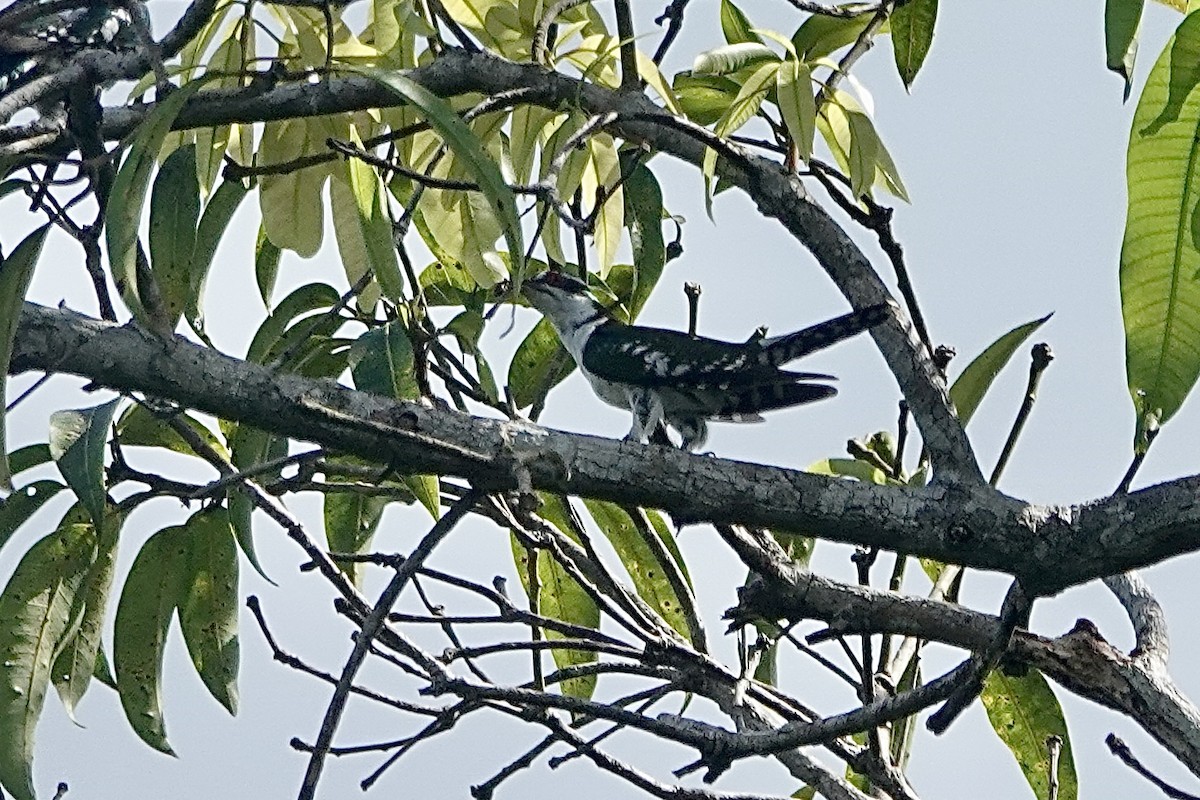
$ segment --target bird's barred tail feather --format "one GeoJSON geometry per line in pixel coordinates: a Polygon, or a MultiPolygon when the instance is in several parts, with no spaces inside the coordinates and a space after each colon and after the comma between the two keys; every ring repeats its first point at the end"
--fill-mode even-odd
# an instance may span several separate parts
{"type": "Polygon", "coordinates": [[[779,366],[826,348],[882,323],[887,319],[891,312],[891,307],[885,303],[854,311],[793,333],[766,340],[762,345],[772,366],[779,366]]]}

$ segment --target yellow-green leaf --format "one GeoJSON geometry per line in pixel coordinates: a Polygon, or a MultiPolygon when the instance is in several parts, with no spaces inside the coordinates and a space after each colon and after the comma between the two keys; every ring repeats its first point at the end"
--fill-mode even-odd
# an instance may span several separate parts
{"type": "Polygon", "coordinates": [[[998,374],[1025,341],[1049,319],[1051,315],[1047,315],[1016,327],[999,337],[968,365],[954,382],[949,391],[950,396],[963,426],[967,425],[998,374]]]}
{"type": "Polygon", "coordinates": [[[801,159],[807,161],[811,156],[816,127],[816,106],[813,92],[811,70],[807,64],[789,59],[780,68],[776,74],[777,92],[780,111],[789,134],[799,153],[801,159]]]}
{"type": "Polygon", "coordinates": [[[1129,388],[1138,412],[1156,413],[1164,424],[1175,414],[1200,374],[1200,261],[1200,92],[1186,93],[1186,102],[1177,103],[1173,97],[1182,93],[1188,73],[1195,79],[1200,58],[1200,13],[1188,15],[1152,69],[1134,116],[1127,159],[1128,213],[1121,255],[1120,280],[1126,343],[1126,363],[1129,388]]]}
{"type": "Polygon", "coordinates": [[[1070,740],[1062,710],[1046,679],[1036,670],[1029,668],[1022,676],[1010,676],[996,669],[987,677],[981,697],[993,729],[1012,753],[1036,797],[1045,800],[1050,797],[1048,774],[1050,762],[1046,739],[1052,735],[1062,738],[1062,748],[1059,759],[1058,800],[1077,800],[1078,786],[1070,740]]]}

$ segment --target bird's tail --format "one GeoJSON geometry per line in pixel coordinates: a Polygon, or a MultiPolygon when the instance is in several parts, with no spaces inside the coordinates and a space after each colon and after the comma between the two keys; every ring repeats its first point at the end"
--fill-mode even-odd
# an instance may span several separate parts
{"type": "Polygon", "coordinates": [[[857,310],[792,333],[763,340],[762,345],[772,365],[777,366],[788,363],[814,352],[824,349],[881,323],[887,319],[891,312],[889,304],[880,304],[857,310]]]}

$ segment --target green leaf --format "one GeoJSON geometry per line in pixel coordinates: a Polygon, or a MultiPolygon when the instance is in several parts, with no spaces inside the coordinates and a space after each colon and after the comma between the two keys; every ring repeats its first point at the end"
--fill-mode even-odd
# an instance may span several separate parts
{"type": "Polygon", "coordinates": [[[1124,84],[1124,100],[1128,99],[1131,90],[1133,69],[1138,47],[1138,35],[1145,0],[1106,0],[1105,9],[1105,28],[1106,62],[1108,69],[1115,72],[1122,77],[1124,84]]]}
{"type": "MultiPolygon", "coordinates": [[[[323,187],[333,167],[328,163],[292,170],[280,175],[261,175],[259,197],[263,228],[269,241],[282,250],[291,250],[306,258],[317,254],[323,238],[323,187]]],[[[258,156],[261,163],[265,165],[287,163],[325,149],[325,141],[334,133],[324,118],[300,118],[265,123],[258,156]]]]}
{"type": "Polygon", "coordinates": [[[170,622],[181,599],[181,591],[189,585],[187,578],[189,553],[188,535],[184,526],[173,526],[159,531],[145,543],[135,559],[123,587],[116,614],[113,651],[117,686],[126,716],[137,735],[150,746],[165,753],[174,755],[166,737],[162,706],[161,688],[163,656],[170,622]]]}
{"type": "Polygon", "coordinates": [[[549,391],[573,372],[576,364],[563,347],[550,322],[542,318],[518,347],[510,365],[507,381],[515,407],[520,408],[543,404],[549,391]]]}
{"type": "Polygon", "coordinates": [[[410,475],[402,479],[405,486],[411,491],[418,501],[422,504],[435,520],[439,518],[440,504],[440,494],[439,481],[437,475],[410,475]]]}
{"type": "Polygon", "coordinates": [[[186,564],[183,573],[179,606],[180,626],[194,667],[211,694],[232,714],[236,714],[238,703],[237,676],[239,661],[238,622],[239,601],[237,552],[227,511],[218,506],[199,511],[186,522],[183,534],[187,545],[186,564]]]}
{"type": "Polygon", "coordinates": [[[173,91],[154,106],[143,122],[114,180],[105,217],[106,245],[114,282],[127,306],[135,318],[153,330],[159,330],[169,322],[153,294],[154,289],[144,284],[148,276],[138,274],[138,232],[151,171],[175,119],[185,104],[202,86],[204,80],[195,80],[173,91]]]}
{"type": "Polygon", "coordinates": [[[177,324],[191,295],[190,269],[197,236],[197,224],[200,213],[199,187],[196,175],[196,148],[190,143],[174,151],[166,158],[155,177],[151,192],[149,230],[149,250],[152,273],[157,284],[172,328],[177,324]]]}
{"type": "Polygon", "coordinates": [[[267,238],[265,228],[260,225],[257,237],[255,251],[255,276],[261,299],[266,307],[270,308],[270,302],[278,274],[280,259],[282,251],[267,238]]]}
{"type": "Polygon", "coordinates": [[[39,480],[25,486],[16,488],[12,493],[0,500],[0,549],[4,546],[16,530],[22,525],[40,508],[66,486],[54,480],[39,480]]]}
{"type": "Polygon", "coordinates": [[[701,125],[709,125],[715,123],[725,113],[740,89],[739,85],[733,80],[722,75],[697,75],[685,72],[676,75],[673,81],[673,87],[683,111],[688,118],[701,125]]]}
{"type": "Polygon", "coordinates": [[[891,35],[897,69],[906,89],[910,88],[928,53],[932,42],[938,9],[938,0],[909,0],[909,2],[897,6],[890,17],[891,35]]]}
{"type": "Polygon", "coordinates": [[[290,348],[291,343],[298,338],[307,339],[317,332],[330,336],[341,323],[340,319],[324,315],[319,324],[300,318],[316,311],[324,311],[335,305],[340,299],[339,293],[331,285],[320,283],[311,283],[297,288],[280,302],[255,333],[247,352],[246,359],[256,363],[267,363],[290,348]]]}
{"type": "Polygon", "coordinates": [[[68,526],[40,539],[22,558],[0,597],[0,618],[5,622],[0,628],[0,784],[17,800],[34,800],[32,765],[35,730],[44,702],[56,654],[75,623],[71,614],[76,595],[81,589],[96,554],[96,540],[91,527],[68,526]]]}
{"type": "MultiPolygon", "coordinates": [[[[143,405],[131,405],[119,418],[115,427],[116,435],[122,446],[141,446],[161,448],[185,455],[195,455],[192,448],[166,421],[143,405]]],[[[219,439],[203,424],[187,413],[180,413],[176,417],[217,452],[227,456],[227,451],[219,439]]]]}
{"type": "Polygon", "coordinates": [[[631,169],[632,154],[622,152],[622,173],[627,175],[624,186],[625,222],[630,234],[635,271],[633,288],[626,303],[630,321],[635,320],[659,280],[666,262],[666,254],[662,228],[664,206],[661,188],[655,175],[645,164],[639,163],[631,169]]]}
{"type": "Polygon", "coordinates": [[[107,501],[104,468],[105,447],[109,428],[120,397],[96,407],[87,409],[56,411],[50,417],[50,452],[66,482],[90,514],[98,529],[103,530],[104,518],[107,501]]]}
{"type": "Polygon", "coordinates": [[[720,19],[722,31],[728,44],[751,42],[763,43],[761,38],[753,32],[753,26],[743,12],[729,0],[721,0],[720,19]]]}
{"type": "Polygon", "coordinates": [[[389,322],[382,326],[368,330],[352,344],[349,358],[355,389],[398,399],[412,399],[420,395],[414,372],[414,356],[411,343],[403,326],[397,322],[389,322]]]}
{"type": "MultiPolygon", "coordinates": [[[[334,173],[335,179],[331,185],[335,231],[347,278],[353,286],[369,271],[378,282],[386,296],[394,300],[403,300],[405,288],[399,266],[392,223],[386,211],[383,184],[373,168],[359,158],[348,158],[343,163],[342,170],[334,173]]],[[[351,130],[351,143],[362,146],[356,132],[351,130]]]]}
{"type": "Polygon", "coordinates": [[[459,263],[446,264],[436,260],[425,268],[417,278],[427,301],[430,306],[454,306],[475,307],[478,298],[480,309],[486,293],[459,263]]]}
{"type": "Polygon", "coordinates": [[[968,365],[954,382],[949,391],[950,398],[957,410],[959,418],[963,426],[967,425],[994,380],[1022,344],[1053,315],[1048,315],[1018,326],[999,337],[968,365]]]}
{"type": "Polygon", "coordinates": [[[981,697],[993,729],[1015,757],[1036,797],[1045,800],[1050,796],[1048,779],[1049,757],[1046,739],[1052,735],[1061,737],[1063,744],[1059,762],[1059,800],[1077,800],[1078,784],[1066,722],[1058,701],[1045,678],[1036,670],[1029,668],[1022,676],[1014,677],[995,669],[987,678],[981,697]]]}
{"type": "MultiPolygon", "coordinates": [[[[592,598],[547,551],[538,551],[537,572],[540,590],[537,599],[537,606],[541,614],[573,624],[598,630],[600,626],[600,610],[592,598]]],[[[538,514],[557,528],[567,537],[578,543],[577,520],[570,508],[568,499],[563,496],[539,492],[541,503],[538,514]]],[[[563,694],[590,699],[595,691],[597,676],[568,679],[559,685],[563,694]]],[[[556,665],[561,668],[573,665],[592,663],[598,660],[598,654],[586,651],[552,650],[556,665]]],[[[528,559],[529,552],[513,538],[512,547],[519,577],[528,596],[530,593],[528,559]]],[[[561,634],[547,630],[547,639],[562,638],[561,634]]]]}
{"type": "Polygon", "coordinates": [[[779,108],[789,134],[799,153],[801,159],[807,161],[811,156],[816,127],[816,105],[812,87],[811,68],[806,64],[790,59],[776,73],[776,84],[779,108]]]}
{"type": "Polygon", "coordinates": [[[6,391],[8,371],[15,336],[26,293],[49,228],[49,223],[37,229],[22,240],[7,258],[0,259],[0,363],[5,367],[0,377],[0,489],[12,489],[9,459],[7,453],[6,418],[6,391]]]}
{"type": "MultiPolygon", "coordinates": [[[[389,498],[347,491],[325,492],[323,500],[325,537],[330,551],[337,553],[364,553],[369,549],[389,498]]],[[[364,564],[351,562],[339,562],[339,566],[356,585],[361,588],[364,568],[364,564]]]]}
{"type": "MultiPolygon", "coordinates": [[[[639,596],[679,633],[690,641],[691,633],[683,608],[689,599],[679,597],[664,573],[666,568],[658,562],[655,549],[645,541],[634,522],[624,510],[610,502],[585,499],[584,503],[598,526],[613,546],[631,578],[639,596]]],[[[661,532],[655,531],[656,535],[663,539],[661,532]]]]}
{"type": "Polygon", "coordinates": [[[50,462],[52,459],[48,443],[37,443],[20,448],[9,455],[8,459],[12,474],[16,475],[28,469],[50,462]]]}
{"type": "Polygon", "coordinates": [[[206,282],[218,246],[235,212],[250,189],[239,180],[224,180],[211,196],[199,221],[195,237],[195,244],[187,270],[188,288],[185,310],[189,324],[199,333],[204,330],[203,313],[203,301],[206,282]]]}
{"type": "Polygon", "coordinates": [[[479,185],[493,212],[502,225],[511,260],[514,283],[519,284],[524,275],[524,249],[522,232],[514,194],[497,165],[485,151],[479,139],[462,120],[449,104],[420,85],[398,73],[377,69],[361,69],[361,74],[380,83],[408,103],[417,107],[461,163],[465,165],[472,179],[479,185]]]}
{"type": "MultiPolygon", "coordinates": [[[[232,464],[240,471],[244,471],[287,454],[287,440],[242,423],[229,437],[232,464]]],[[[235,485],[228,494],[230,521],[239,545],[256,571],[268,582],[275,583],[266,574],[259,561],[253,539],[252,514],[254,505],[246,489],[235,485]]],[[[256,474],[256,482],[276,478],[277,474],[256,474]]]]}
{"type": "Polygon", "coordinates": [[[109,509],[104,535],[97,537],[94,524],[86,520],[86,512],[78,505],[67,512],[59,526],[59,532],[69,529],[67,536],[92,537],[97,543],[97,553],[73,601],[71,619],[77,621],[76,632],[65,641],[54,662],[52,680],[61,701],[69,716],[74,720],[74,709],[85,694],[95,673],[101,646],[101,637],[106,608],[115,570],[119,532],[124,515],[109,509]]]}
{"type": "Polygon", "coordinates": [[[874,17],[874,12],[867,12],[856,16],[840,18],[814,14],[809,17],[801,24],[792,38],[793,45],[801,60],[811,62],[828,55],[838,49],[855,41],[874,17]]]}
{"type": "Polygon", "coordinates": [[[693,75],[723,75],[735,72],[749,65],[764,61],[778,61],[778,57],[772,49],[760,42],[744,42],[737,44],[731,44],[719,47],[703,52],[695,58],[692,68],[693,75]]]}
{"type": "Polygon", "coordinates": [[[849,165],[852,195],[857,198],[869,193],[875,180],[877,157],[880,141],[872,122],[865,112],[855,108],[847,108],[846,112],[850,135],[849,165]]]}
{"type": "Polygon", "coordinates": [[[1194,79],[1200,59],[1200,13],[1189,14],[1152,69],[1134,115],[1127,160],[1128,213],[1121,255],[1120,280],[1125,331],[1127,380],[1137,413],[1156,413],[1163,424],[1175,414],[1200,374],[1200,252],[1200,93],[1183,91],[1194,79]]]}
{"type": "Polygon", "coordinates": [[[851,478],[864,482],[882,485],[887,483],[887,477],[882,470],[858,459],[840,458],[829,458],[816,462],[803,470],[813,474],[845,478],[851,478]]]}

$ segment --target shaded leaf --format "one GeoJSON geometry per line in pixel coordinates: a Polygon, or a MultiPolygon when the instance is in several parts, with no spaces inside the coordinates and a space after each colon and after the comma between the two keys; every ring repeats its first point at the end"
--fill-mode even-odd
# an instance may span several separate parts
{"type": "Polygon", "coordinates": [[[161,693],[163,655],[170,623],[187,582],[189,546],[185,526],[174,526],[159,531],[146,542],[134,560],[121,594],[116,614],[113,652],[117,686],[126,716],[137,735],[150,746],[164,753],[174,754],[166,738],[161,693]]]}
{"type": "Polygon", "coordinates": [[[199,187],[196,175],[196,150],[194,145],[186,145],[174,151],[166,158],[155,177],[151,190],[148,239],[151,270],[160,293],[171,328],[177,324],[191,296],[190,268],[197,237],[197,224],[200,213],[199,187]]]}
{"type": "Polygon", "coordinates": [[[96,553],[96,538],[90,526],[68,526],[45,537],[33,545],[21,560],[0,597],[0,618],[6,622],[0,628],[0,784],[17,800],[33,800],[32,763],[35,732],[51,676],[52,664],[64,637],[68,635],[73,625],[71,610],[96,553]]]}
{"type": "Polygon", "coordinates": [[[270,302],[278,274],[278,270],[282,251],[267,238],[264,227],[260,226],[257,237],[255,251],[255,277],[261,298],[265,306],[270,307],[270,302]]]}
{"type": "Polygon", "coordinates": [[[1106,63],[1108,69],[1120,75],[1124,83],[1124,100],[1128,99],[1132,84],[1132,75],[1138,47],[1138,34],[1145,0],[1106,0],[1105,9],[1105,29],[1106,63]]]}
{"type": "Polygon", "coordinates": [[[195,244],[187,270],[188,282],[185,309],[188,323],[199,333],[204,331],[203,312],[203,300],[208,275],[219,244],[235,212],[250,189],[239,180],[224,180],[211,196],[199,221],[195,237],[195,244]]]}
{"type": "Polygon", "coordinates": [[[126,305],[137,320],[157,331],[170,322],[159,315],[163,310],[148,292],[153,290],[145,285],[146,275],[139,276],[138,261],[138,232],[151,171],[174,121],[183,106],[201,87],[203,80],[195,80],[173,91],[154,106],[143,122],[114,180],[105,216],[105,234],[110,267],[114,281],[126,305]]]}
{"type": "MultiPolygon", "coordinates": [[[[185,455],[195,455],[193,449],[170,425],[166,420],[158,416],[143,405],[136,404],[129,407],[119,418],[115,427],[115,432],[122,446],[141,446],[162,448],[185,455]]],[[[176,417],[217,452],[228,457],[225,447],[211,431],[197,419],[186,413],[180,413],[176,417]]]]}
{"type": "Polygon", "coordinates": [[[563,347],[551,323],[543,318],[535,326],[518,347],[510,365],[507,381],[515,407],[520,408],[542,404],[550,390],[573,372],[576,364],[563,347]]]}
{"type": "Polygon", "coordinates": [[[792,43],[801,60],[811,62],[828,55],[838,49],[855,41],[870,22],[873,16],[873,11],[850,17],[833,17],[817,14],[811,15],[801,24],[792,38],[792,43]]]}
{"type": "Polygon", "coordinates": [[[8,369],[17,328],[26,293],[49,228],[48,223],[28,235],[7,257],[0,260],[0,363],[5,368],[0,377],[0,489],[10,489],[12,485],[9,458],[7,454],[6,415],[6,392],[8,369]]]}
{"type": "Polygon", "coordinates": [[[39,480],[25,486],[16,488],[12,493],[0,500],[0,549],[4,546],[15,531],[49,500],[66,487],[55,480],[39,480]]]}
{"type": "Polygon", "coordinates": [[[56,411],[50,416],[50,452],[67,484],[89,512],[96,527],[102,530],[107,500],[104,469],[105,447],[109,428],[120,397],[94,408],[56,411]]]}
{"type": "Polygon", "coordinates": [[[622,172],[627,175],[624,186],[625,221],[630,233],[635,271],[633,286],[626,303],[631,321],[636,319],[660,277],[666,262],[666,254],[662,226],[664,208],[661,188],[655,175],[645,164],[640,163],[632,169],[628,168],[632,155],[622,153],[622,172]]]}
{"type": "Polygon", "coordinates": [[[355,389],[398,399],[412,399],[420,395],[414,372],[414,356],[411,343],[403,326],[397,322],[390,322],[366,332],[355,341],[351,348],[349,358],[355,389]]]}
{"type": "Polygon", "coordinates": [[[753,26],[743,12],[730,0],[721,0],[720,17],[721,28],[727,43],[732,44],[751,42],[762,43],[761,37],[754,33],[753,26]]]}
{"type": "Polygon", "coordinates": [[[239,601],[237,552],[227,511],[218,506],[199,511],[186,522],[183,534],[187,543],[186,566],[183,571],[179,609],[180,626],[194,667],[211,694],[232,714],[236,714],[238,703],[237,677],[239,661],[238,622],[239,601]]]}
{"type": "MultiPolygon", "coordinates": [[[[364,553],[369,549],[389,498],[346,491],[331,491],[325,493],[323,499],[325,536],[330,551],[337,553],[364,553]]],[[[340,567],[360,589],[365,565],[353,562],[338,562],[340,567]]]]}

